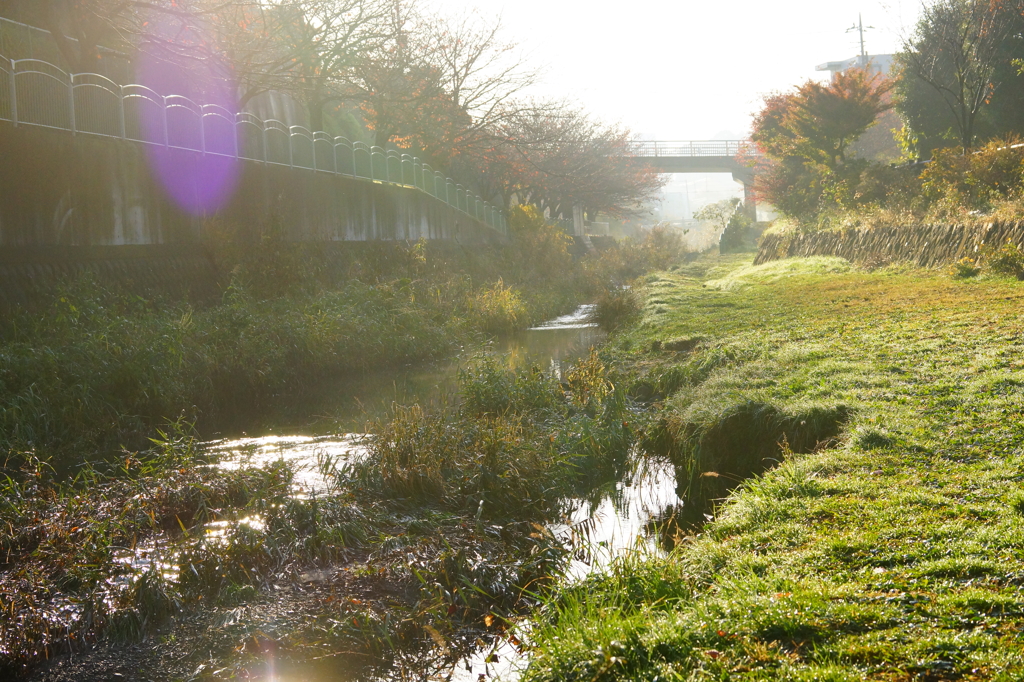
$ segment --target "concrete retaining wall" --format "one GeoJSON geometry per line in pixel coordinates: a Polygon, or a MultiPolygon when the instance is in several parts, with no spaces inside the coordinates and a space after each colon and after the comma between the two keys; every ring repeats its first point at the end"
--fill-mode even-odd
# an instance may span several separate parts
{"type": "MultiPolygon", "coordinates": [[[[215,217],[252,224],[265,223],[273,217],[287,240],[303,241],[455,239],[462,243],[493,242],[503,238],[497,231],[417,189],[384,184],[296,168],[243,161],[237,186],[230,202],[213,216],[197,217],[181,210],[171,201],[150,172],[143,144],[0,123],[0,246],[92,246],[178,244],[199,244],[204,220],[215,217]]],[[[199,174],[192,171],[200,154],[183,150],[178,155],[179,176],[198,183],[199,174]]]]}
{"type": "MultiPolygon", "coordinates": [[[[419,190],[289,167],[242,161],[238,183],[230,201],[214,215],[196,216],[178,208],[150,173],[144,146],[138,143],[0,123],[0,306],[24,303],[40,286],[86,271],[136,290],[203,296],[215,291],[218,275],[203,246],[204,231],[214,220],[229,223],[257,238],[272,221],[280,238],[324,249],[347,242],[394,241],[428,239],[468,246],[503,242],[504,235],[419,190]]],[[[180,154],[181,175],[196,183],[198,174],[189,169],[197,163],[197,153],[184,151],[180,154]]]]}
{"type": "Polygon", "coordinates": [[[837,256],[855,262],[911,261],[922,267],[935,267],[955,262],[963,258],[976,256],[982,246],[998,247],[1009,241],[1024,249],[1024,222],[984,223],[985,224],[861,229],[803,234],[771,234],[763,236],[754,263],[758,264],[789,257],[822,256],[837,256]]]}

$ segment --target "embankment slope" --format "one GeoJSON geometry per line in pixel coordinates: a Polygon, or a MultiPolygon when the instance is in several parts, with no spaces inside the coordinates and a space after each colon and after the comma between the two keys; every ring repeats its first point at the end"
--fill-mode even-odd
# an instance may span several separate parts
{"type": "Polygon", "coordinates": [[[757,451],[766,473],[745,480],[718,503],[714,520],[684,539],[669,558],[629,558],[608,574],[561,591],[534,632],[538,647],[525,680],[759,679],[764,680],[1015,680],[1024,677],[1024,407],[1024,283],[1003,279],[958,282],[936,272],[904,268],[859,272],[838,259],[789,260],[758,267],[736,258],[697,264],[648,277],[643,322],[614,342],[619,363],[636,368],[662,400],[660,433],[653,439],[677,464],[683,491],[692,497],[703,479],[724,479],[738,451],[757,451]],[[788,429],[803,429],[830,410],[839,435],[794,448],[788,429]],[[723,437],[723,423],[737,427],[723,437]]]}

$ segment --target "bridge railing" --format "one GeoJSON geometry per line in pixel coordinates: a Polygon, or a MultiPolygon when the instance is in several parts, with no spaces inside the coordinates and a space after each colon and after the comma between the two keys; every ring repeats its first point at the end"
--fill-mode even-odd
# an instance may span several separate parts
{"type": "Polygon", "coordinates": [[[756,154],[756,148],[751,140],[709,140],[707,141],[644,141],[636,142],[631,145],[631,150],[636,157],[735,157],[740,154],[756,154]]]}
{"type": "Polygon", "coordinates": [[[127,140],[162,147],[354,178],[360,180],[417,189],[504,234],[508,233],[506,219],[501,210],[411,155],[313,131],[301,126],[289,126],[277,120],[263,120],[249,113],[236,113],[216,104],[200,104],[180,95],[163,96],[143,85],[120,85],[99,74],[70,74],[45,61],[33,59],[11,60],[0,56],[0,118],[19,126],[30,126],[68,131],[72,133],[127,140]]]}

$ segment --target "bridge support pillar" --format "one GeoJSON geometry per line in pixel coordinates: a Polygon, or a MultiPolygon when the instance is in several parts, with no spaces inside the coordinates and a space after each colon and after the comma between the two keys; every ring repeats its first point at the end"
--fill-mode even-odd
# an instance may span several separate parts
{"type": "Polygon", "coordinates": [[[583,208],[578,205],[573,205],[573,216],[574,236],[583,236],[586,234],[583,208]]]}
{"type": "Polygon", "coordinates": [[[749,217],[752,222],[756,222],[756,200],[754,192],[754,184],[755,176],[752,168],[748,167],[745,167],[731,171],[733,180],[743,185],[743,211],[749,217]]]}
{"type": "Polygon", "coordinates": [[[757,221],[756,202],[753,185],[752,182],[743,182],[743,210],[753,223],[757,221]]]}

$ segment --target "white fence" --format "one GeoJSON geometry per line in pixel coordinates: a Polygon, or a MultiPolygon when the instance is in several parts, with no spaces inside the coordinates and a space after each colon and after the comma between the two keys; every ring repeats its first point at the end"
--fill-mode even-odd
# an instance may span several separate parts
{"type": "Polygon", "coordinates": [[[264,121],[248,113],[236,113],[215,104],[202,105],[180,95],[163,96],[142,85],[120,85],[99,74],[69,74],[45,61],[33,59],[10,60],[0,56],[0,119],[11,123],[159,145],[169,148],[344,176],[362,180],[418,189],[506,235],[506,218],[500,210],[414,156],[365,144],[273,120],[264,121]]]}
{"type": "Polygon", "coordinates": [[[756,155],[756,148],[750,140],[708,140],[706,141],[647,141],[637,142],[631,145],[633,155],[642,157],[735,157],[741,153],[756,155]]]}

